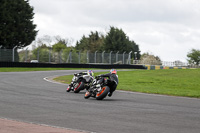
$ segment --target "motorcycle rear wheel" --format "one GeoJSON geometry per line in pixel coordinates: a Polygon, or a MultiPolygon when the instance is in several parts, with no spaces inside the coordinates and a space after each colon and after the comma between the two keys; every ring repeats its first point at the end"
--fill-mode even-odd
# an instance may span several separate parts
{"type": "Polygon", "coordinates": [[[110,90],[111,89],[107,86],[103,86],[105,87],[102,87],[101,91],[96,94],[96,99],[99,100],[103,100],[107,95],[110,90]]]}

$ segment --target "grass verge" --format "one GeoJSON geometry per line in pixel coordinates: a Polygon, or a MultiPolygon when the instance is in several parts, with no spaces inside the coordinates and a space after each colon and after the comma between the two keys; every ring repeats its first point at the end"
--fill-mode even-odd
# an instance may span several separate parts
{"type": "MultiPolygon", "coordinates": [[[[119,80],[119,84],[117,88],[119,90],[131,91],[138,92],[148,93],[159,94],[167,95],[180,96],[191,97],[200,98],[200,69],[171,69],[169,70],[152,70],[148,71],[144,70],[130,71],[118,71],[119,80]]],[[[72,74],[67,76],[63,76],[55,78],[54,80],[59,81],[65,83],[70,83],[72,78],[72,74]]],[[[99,73],[95,73],[95,75],[97,75],[105,73],[106,72],[103,72],[99,73]]]]}

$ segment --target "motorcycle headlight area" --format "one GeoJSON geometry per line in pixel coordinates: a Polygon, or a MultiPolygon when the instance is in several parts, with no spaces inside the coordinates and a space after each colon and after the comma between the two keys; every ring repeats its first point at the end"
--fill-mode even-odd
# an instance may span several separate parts
{"type": "Polygon", "coordinates": [[[72,81],[75,81],[77,78],[75,75],[72,79],[72,81]]]}

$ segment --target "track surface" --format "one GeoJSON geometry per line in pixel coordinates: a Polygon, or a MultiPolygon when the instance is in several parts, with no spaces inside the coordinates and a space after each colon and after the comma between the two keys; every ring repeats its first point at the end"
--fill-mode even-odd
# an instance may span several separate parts
{"type": "Polygon", "coordinates": [[[88,99],[84,99],[84,93],[82,92],[78,94],[70,93],[66,93],[65,90],[67,86],[65,85],[48,82],[42,78],[55,75],[72,74],[76,71],[50,71],[46,72],[0,72],[0,117],[22,121],[30,122],[68,128],[76,129],[93,132],[102,133],[162,133],[196,133],[200,131],[200,99],[193,99],[187,98],[166,96],[142,94],[143,93],[132,93],[116,91],[111,98],[108,97],[102,101],[97,101],[92,98],[88,99]]]}

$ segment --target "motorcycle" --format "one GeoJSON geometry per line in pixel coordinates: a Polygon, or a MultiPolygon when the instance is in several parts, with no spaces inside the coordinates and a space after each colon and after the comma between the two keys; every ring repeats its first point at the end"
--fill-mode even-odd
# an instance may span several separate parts
{"type": "Polygon", "coordinates": [[[98,100],[103,100],[109,93],[113,86],[113,84],[116,84],[116,82],[112,81],[109,79],[104,77],[98,76],[93,80],[93,81],[90,87],[87,91],[84,96],[85,99],[88,99],[89,97],[93,97],[97,99],[98,100]]]}
{"type": "Polygon", "coordinates": [[[77,74],[75,73],[72,79],[72,82],[71,83],[66,90],[66,92],[74,91],[74,93],[79,93],[80,91],[86,89],[84,88],[89,89],[90,84],[93,80],[94,79],[93,76],[87,75],[82,74],[84,73],[79,73],[77,74]]]}

